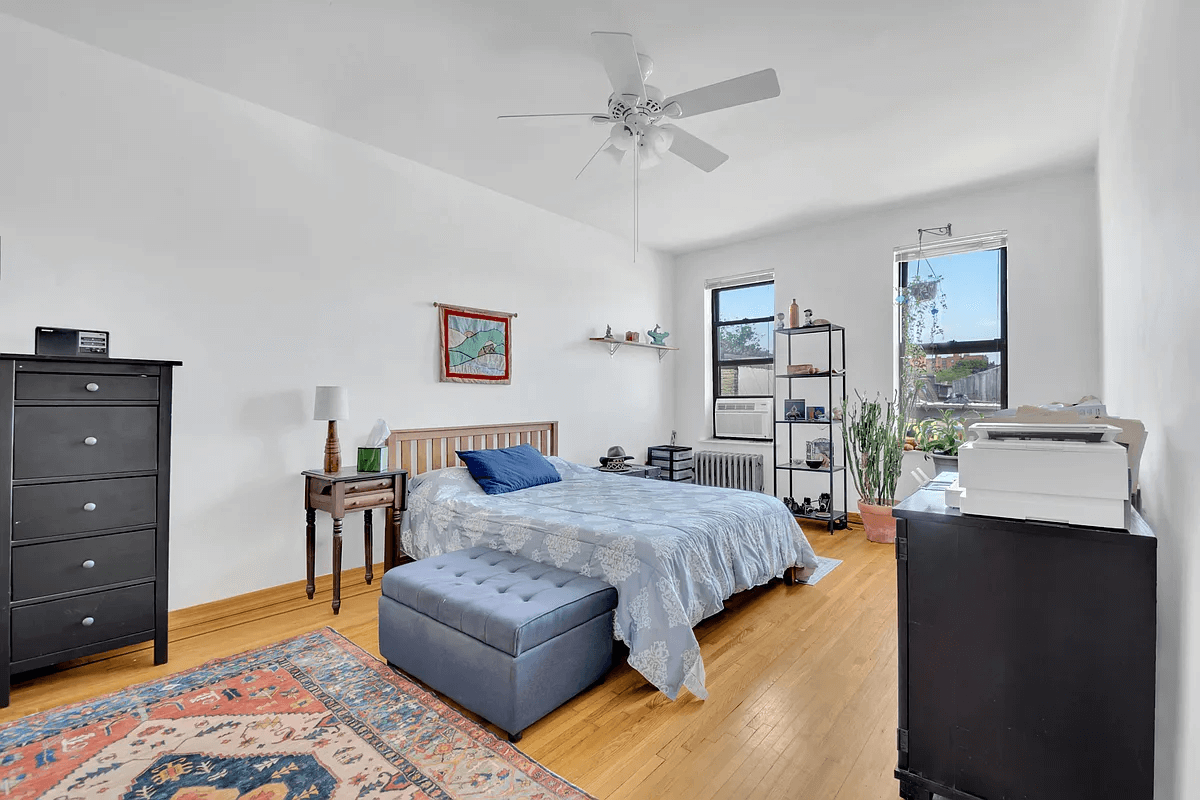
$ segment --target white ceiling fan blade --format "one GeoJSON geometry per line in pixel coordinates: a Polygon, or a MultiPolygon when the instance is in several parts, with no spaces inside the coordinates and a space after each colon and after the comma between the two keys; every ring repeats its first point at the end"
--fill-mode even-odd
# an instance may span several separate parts
{"type": "Polygon", "coordinates": [[[559,113],[537,114],[524,114],[498,115],[497,119],[514,119],[572,117],[603,117],[604,122],[610,122],[609,117],[607,113],[596,113],[581,112],[577,113],[559,113]]]}
{"type": "Polygon", "coordinates": [[[664,104],[678,103],[682,111],[678,118],[684,118],[739,105],[779,96],[780,89],[776,73],[773,69],[767,69],[693,90],[667,98],[664,104]]]}
{"type": "Polygon", "coordinates": [[[597,54],[604,66],[615,93],[619,95],[635,95],[643,99],[646,97],[641,65],[638,58],[632,35],[627,33],[595,31],[591,33],[592,42],[597,54]]]}
{"type": "Polygon", "coordinates": [[[711,172],[728,160],[729,156],[711,145],[674,125],[668,124],[660,126],[673,134],[673,140],[668,150],[706,172],[711,172]]]}

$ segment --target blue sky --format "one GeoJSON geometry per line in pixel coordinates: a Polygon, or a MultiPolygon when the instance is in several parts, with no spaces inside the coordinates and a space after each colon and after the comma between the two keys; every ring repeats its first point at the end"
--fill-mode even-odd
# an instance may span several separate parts
{"type": "Polygon", "coordinates": [[[773,284],[767,284],[723,293],[721,297],[721,315],[722,321],[729,321],[748,318],[765,317],[773,317],[775,313],[774,288],[773,284]]]}
{"type": "Polygon", "coordinates": [[[963,341],[998,338],[1000,334],[999,323],[999,250],[988,250],[924,260],[909,265],[910,279],[915,274],[928,279],[931,266],[934,272],[942,277],[941,288],[946,297],[947,309],[939,309],[938,320],[944,332],[934,341],[963,341]]]}

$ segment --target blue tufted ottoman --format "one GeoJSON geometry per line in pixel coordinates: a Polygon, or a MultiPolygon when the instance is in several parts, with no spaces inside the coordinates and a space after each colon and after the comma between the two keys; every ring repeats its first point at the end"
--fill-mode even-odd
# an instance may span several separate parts
{"type": "Polygon", "coordinates": [[[612,663],[612,611],[618,602],[616,589],[604,582],[480,546],[397,566],[384,574],[379,605],[379,647],[388,662],[502,728],[515,743],[525,728],[602,678],[612,663]]]}

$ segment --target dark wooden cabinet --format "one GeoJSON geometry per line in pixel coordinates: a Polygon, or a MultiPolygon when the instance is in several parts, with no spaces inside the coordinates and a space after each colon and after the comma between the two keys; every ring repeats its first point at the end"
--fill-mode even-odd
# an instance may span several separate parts
{"type": "Polygon", "coordinates": [[[179,362],[18,355],[0,354],[0,547],[0,625],[0,705],[7,706],[12,674],[152,639],[156,664],[167,663],[167,607],[172,370],[179,362]]]}
{"type": "Polygon", "coordinates": [[[1153,788],[1156,616],[1156,538],[1132,508],[1125,531],[964,515],[944,505],[944,490],[927,487],[896,507],[899,634],[899,686],[898,777],[901,797],[928,800],[933,793],[957,800],[1102,800],[1151,800],[1153,788]]]}

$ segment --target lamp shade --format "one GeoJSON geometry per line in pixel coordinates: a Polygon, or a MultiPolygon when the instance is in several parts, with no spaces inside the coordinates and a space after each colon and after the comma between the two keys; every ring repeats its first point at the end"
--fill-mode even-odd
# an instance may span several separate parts
{"type": "Polygon", "coordinates": [[[349,404],[347,388],[338,386],[316,386],[313,420],[347,420],[349,416],[349,404]]]}

